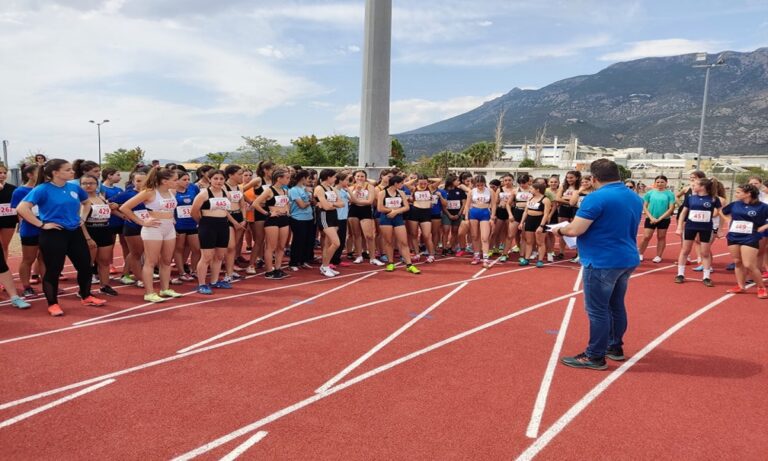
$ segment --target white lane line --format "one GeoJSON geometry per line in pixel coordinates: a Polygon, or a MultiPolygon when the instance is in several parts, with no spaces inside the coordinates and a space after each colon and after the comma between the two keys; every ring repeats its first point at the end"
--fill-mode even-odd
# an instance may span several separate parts
{"type": "Polygon", "coordinates": [[[572,291],[578,291],[583,277],[583,266],[580,266],[580,268],[575,282],[572,291]]]}
{"type": "Polygon", "coordinates": [[[531,460],[547,446],[551,440],[555,437],[588,406],[612,384],[638,362],[671,336],[703,314],[734,296],[733,294],[727,294],[694,312],[667,330],[648,344],[598,384],[576,403],[527,449],[516,459],[520,461],[531,460]]]}
{"type": "Polygon", "coordinates": [[[551,354],[542,381],[533,409],[530,421],[526,431],[526,436],[530,438],[536,438],[537,436],[541,421],[546,405],[548,394],[552,381],[555,370],[564,341],[566,332],[571,318],[573,309],[576,299],[575,297],[571,297],[568,304],[551,354]]]}
{"type": "Polygon", "coordinates": [[[38,414],[77,398],[105,386],[115,382],[115,379],[108,379],[67,396],[27,412],[1,422],[0,423],[0,429],[4,428],[38,414]]]}
{"type": "Polygon", "coordinates": [[[362,281],[376,274],[378,272],[373,272],[364,275],[358,278],[338,286],[292,304],[232,328],[209,338],[177,351],[177,353],[184,353],[210,343],[265,320],[283,313],[300,306],[308,303],[362,281]]]}
{"type": "MultiPolygon", "coordinates": [[[[68,287],[62,289],[66,293],[58,294],[58,298],[68,297],[75,296],[78,294],[79,287],[76,285],[68,287]]],[[[25,301],[32,304],[39,302],[45,302],[46,300],[43,292],[39,291],[37,297],[31,298],[24,298],[25,301]]],[[[111,288],[118,289],[132,286],[134,285],[115,285],[111,288]]],[[[0,301],[0,306],[10,305],[11,304],[10,300],[0,301]]]]}
{"type": "Polygon", "coordinates": [[[318,394],[326,391],[358,367],[376,353],[390,343],[420,320],[452,297],[463,288],[467,286],[469,282],[464,282],[453,289],[414,318],[402,326],[353,362],[336,375],[314,391],[318,394]]]}
{"type": "MultiPolygon", "coordinates": [[[[21,275],[17,272],[15,272],[11,275],[14,277],[14,280],[19,280],[19,278],[17,278],[21,275]]],[[[71,264],[65,264],[62,269],[67,268],[73,268],[75,267],[71,264]]],[[[62,275],[66,274],[77,273],[77,271],[76,270],[72,271],[62,272],[62,275]]],[[[17,258],[18,258],[20,262],[22,258],[20,254],[19,256],[12,256],[8,259],[12,259],[17,258]]],[[[121,256],[116,256],[113,258],[113,262],[119,259],[123,259],[123,257],[121,256]]],[[[7,265],[10,265],[10,260],[9,260],[7,265]]]]}
{"type": "Polygon", "coordinates": [[[220,461],[233,461],[246,451],[251,447],[260,441],[265,438],[268,433],[267,431],[260,431],[258,432],[225,456],[220,459],[220,461]]]}

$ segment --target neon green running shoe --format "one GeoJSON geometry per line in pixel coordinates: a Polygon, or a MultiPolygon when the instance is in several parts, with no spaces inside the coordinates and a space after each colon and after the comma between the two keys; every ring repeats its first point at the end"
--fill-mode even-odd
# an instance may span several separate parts
{"type": "Polygon", "coordinates": [[[168,290],[161,290],[158,295],[165,297],[178,298],[183,296],[183,295],[171,289],[166,289],[168,290]]]}
{"type": "Polygon", "coordinates": [[[156,293],[150,293],[152,294],[148,294],[144,295],[144,301],[155,303],[159,303],[164,302],[167,300],[156,293]]]}
{"type": "Polygon", "coordinates": [[[395,264],[393,263],[389,263],[386,267],[385,271],[386,270],[388,272],[393,272],[395,269],[395,264]]]}
{"type": "Polygon", "coordinates": [[[413,274],[419,274],[422,272],[414,265],[409,265],[411,266],[407,266],[406,269],[407,271],[413,274]]]}

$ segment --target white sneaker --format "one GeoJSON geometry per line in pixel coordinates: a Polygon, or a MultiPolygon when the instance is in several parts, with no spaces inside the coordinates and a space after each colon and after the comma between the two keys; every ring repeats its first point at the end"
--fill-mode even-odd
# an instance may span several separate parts
{"type": "Polygon", "coordinates": [[[430,255],[428,257],[427,255],[426,262],[429,263],[433,263],[435,260],[434,256],[430,255]]]}
{"type": "Polygon", "coordinates": [[[340,275],[340,272],[333,269],[329,267],[328,269],[332,272],[333,272],[334,275],[340,275]]]}
{"type": "Polygon", "coordinates": [[[328,267],[322,266],[320,268],[320,273],[325,276],[328,277],[335,277],[336,275],[337,274],[328,267]]]}
{"type": "Polygon", "coordinates": [[[530,258],[526,258],[529,259],[537,259],[538,257],[538,252],[536,251],[532,251],[530,258]]]}
{"type": "Polygon", "coordinates": [[[365,259],[361,256],[359,256],[352,262],[355,264],[361,264],[364,260],[365,259]]]}
{"type": "Polygon", "coordinates": [[[642,255],[643,254],[639,255],[639,258],[641,262],[644,260],[644,256],[642,255]]]}
{"type": "Polygon", "coordinates": [[[246,274],[251,275],[255,275],[257,272],[254,266],[248,266],[246,269],[246,274]]]}
{"type": "Polygon", "coordinates": [[[98,276],[94,275],[92,277],[91,284],[100,284],[100,280],[98,276]]]}
{"type": "Polygon", "coordinates": [[[660,263],[662,260],[663,259],[659,256],[657,256],[653,258],[652,262],[656,263],[660,263]]]}
{"type": "Polygon", "coordinates": [[[551,262],[550,263],[554,262],[554,253],[548,253],[547,256],[547,262],[551,262]]]}
{"type": "Polygon", "coordinates": [[[372,258],[370,261],[370,264],[377,266],[384,266],[385,264],[383,262],[376,258],[372,258]]]}

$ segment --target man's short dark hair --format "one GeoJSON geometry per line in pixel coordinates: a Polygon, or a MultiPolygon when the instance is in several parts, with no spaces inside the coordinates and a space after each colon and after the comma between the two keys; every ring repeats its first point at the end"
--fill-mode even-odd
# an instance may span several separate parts
{"type": "Polygon", "coordinates": [[[615,162],[607,159],[597,159],[590,166],[590,171],[593,177],[602,183],[617,181],[621,179],[618,166],[615,162]]]}

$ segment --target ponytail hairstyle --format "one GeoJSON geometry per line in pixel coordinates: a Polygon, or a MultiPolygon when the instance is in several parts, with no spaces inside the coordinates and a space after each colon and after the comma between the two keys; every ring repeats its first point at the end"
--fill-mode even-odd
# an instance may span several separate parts
{"type": "Polygon", "coordinates": [[[752,203],[756,202],[759,196],[759,191],[757,187],[751,184],[748,183],[737,186],[740,189],[746,194],[750,196],[752,203]]]}
{"type": "Polygon", "coordinates": [[[531,176],[525,172],[518,177],[518,184],[526,184],[530,182],[531,180],[531,176]]]}
{"type": "Polygon", "coordinates": [[[67,160],[61,159],[51,159],[44,164],[39,167],[37,176],[36,185],[40,185],[41,184],[52,181],[53,177],[53,172],[58,171],[66,164],[70,164],[67,160]]]}
{"type": "Polygon", "coordinates": [[[153,190],[158,188],[164,180],[170,180],[176,174],[174,170],[162,167],[157,167],[151,169],[147,178],[146,185],[145,189],[153,190]]]}
{"type": "Polygon", "coordinates": [[[697,181],[700,186],[704,188],[708,196],[713,197],[713,198],[717,197],[717,191],[716,187],[715,180],[704,178],[698,178],[697,181]]]}
{"type": "Polygon", "coordinates": [[[349,176],[349,173],[345,171],[343,171],[336,174],[336,184],[338,184],[349,176]]]}
{"type": "Polygon", "coordinates": [[[102,170],[101,173],[102,181],[106,181],[107,177],[112,175],[116,173],[117,169],[109,167],[102,170]]]}
{"type": "MultiPolygon", "coordinates": [[[[537,180],[531,184],[531,187],[539,192],[540,194],[545,195],[546,190],[547,186],[545,181],[541,181],[537,180]]],[[[544,178],[539,178],[542,179],[544,178]]]]}
{"type": "Polygon", "coordinates": [[[205,177],[205,178],[209,178],[209,172],[214,169],[214,167],[210,165],[202,165],[196,169],[196,177],[199,179],[205,177]]]}
{"type": "Polygon", "coordinates": [[[326,168],[326,169],[321,170],[318,177],[319,181],[324,181],[329,178],[334,176],[337,174],[335,170],[326,168]]]}
{"type": "Polygon", "coordinates": [[[25,184],[32,178],[30,177],[34,175],[38,172],[39,168],[39,165],[34,164],[32,165],[28,165],[23,168],[22,173],[22,177],[25,184]]]}
{"type": "Polygon", "coordinates": [[[294,187],[303,179],[309,178],[309,173],[307,170],[301,169],[302,170],[297,170],[292,176],[290,181],[289,183],[289,187],[294,187]]]}
{"type": "Polygon", "coordinates": [[[263,183],[265,180],[265,170],[273,170],[275,165],[272,161],[266,161],[262,160],[257,165],[256,172],[257,176],[261,178],[263,183]]]}
{"type": "Polygon", "coordinates": [[[706,178],[706,174],[704,171],[698,170],[694,170],[689,174],[694,176],[698,179],[702,179],[706,178]]]}
{"type": "Polygon", "coordinates": [[[721,197],[725,198],[726,196],[726,191],[724,186],[723,183],[714,177],[713,177],[709,179],[712,181],[713,185],[713,189],[715,190],[715,194],[713,194],[713,197],[721,197]]]}
{"type": "Polygon", "coordinates": [[[78,159],[73,162],[72,166],[75,173],[75,179],[79,179],[85,174],[96,168],[99,168],[99,164],[93,161],[80,159],[78,159]]]}

